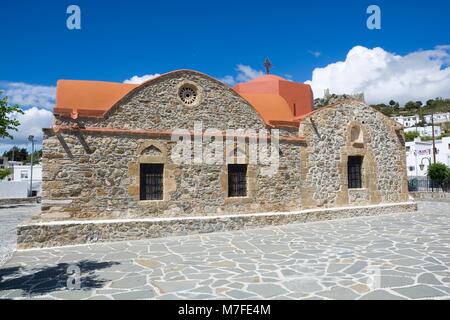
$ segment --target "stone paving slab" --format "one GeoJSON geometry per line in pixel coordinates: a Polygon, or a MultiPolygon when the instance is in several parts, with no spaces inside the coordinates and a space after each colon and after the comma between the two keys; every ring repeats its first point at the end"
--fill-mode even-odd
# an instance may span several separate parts
{"type": "Polygon", "coordinates": [[[7,260],[9,259],[12,253],[16,246],[17,233],[16,232],[17,226],[30,218],[34,212],[40,210],[40,205],[18,204],[9,204],[7,205],[0,205],[0,266],[7,260]]]}
{"type": "Polygon", "coordinates": [[[311,299],[315,300],[332,299],[450,299],[450,203],[438,202],[421,202],[417,213],[387,215],[272,227],[253,230],[217,233],[136,241],[20,251],[15,252],[11,260],[0,268],[0,299],[208,299],[311,299]],[[79,269],[80,274],[68,273],[79,269]]]}

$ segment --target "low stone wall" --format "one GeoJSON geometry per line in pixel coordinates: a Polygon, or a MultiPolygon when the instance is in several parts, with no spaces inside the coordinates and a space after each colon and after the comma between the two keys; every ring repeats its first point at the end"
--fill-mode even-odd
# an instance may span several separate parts
{"type": "Polygon", "coordinates": [[[244,214],[221,216],[197,217],[163,218],[129,219],[45,222],[18,226],[18,249],[40,248],[101,242],[107,242],[176,236],[192,234],[218,232],[285,224],[292,223],[303,223],[316,221],[365,216],[373,216],[391,213],[413,212],[417,210],[417,205],[413,202],[376,205],[368,206],[346,207],[327,209],[317,209],[297,211],[296,212],[244,214]]]}
{"type": "Polygon", "coordinates": [[[441,200],[450,201],[450,192],[444,192],[441,191],[437,192],[411,192],[410,195],[416,200],[441,200]]]}
{"type": "Polygon", "coordinates": [[[0,206],[14,205],[33,204],[40,203],[41,201],[41,197],[30,197],[26,198],[0,198],[0,206]]]}

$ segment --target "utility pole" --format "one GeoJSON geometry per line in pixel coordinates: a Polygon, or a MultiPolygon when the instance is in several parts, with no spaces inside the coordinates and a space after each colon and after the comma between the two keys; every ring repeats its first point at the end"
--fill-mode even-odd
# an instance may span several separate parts
{"type": "Polygon", "coordinates": [[[433,159],[433,164],[436,164],[436,156],[435,139],[434,121],[434,114],[432,111],[431,115],[432,125],[432,143],[433,151],[432,149],[433,159]]]}
{"type": "Polygon", "coordinates": [[[33,176],[33,163],[34,145],[34,136],[32,135],[31,134],[28,138],[32,145],[31,160],[31,165],[30,182],[30,186],[29,197],[33,196],[32,195],[33,190],[32,186],[33,176]]]}

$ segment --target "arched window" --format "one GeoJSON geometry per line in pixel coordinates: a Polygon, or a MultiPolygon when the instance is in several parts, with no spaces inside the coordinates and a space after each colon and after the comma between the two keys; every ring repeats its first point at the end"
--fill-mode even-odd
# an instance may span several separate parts
{"type": "Polygon", "coordinates": [[[167,151],[161,143],[154,141],[148,141],[141,146],[138,150],[138,156],[139,176],[137,180],[139,184],[139,200],[164,200],[164,178],[165,164],[164,166],[167,151]]]}
{"type": "Polygon", "coordinates": [[[363,147],[364,145],[364,139],[363,132],[360,127],[356,125],[352,127],[350,131],[350,141],[352,146],[357,147],[363,147]]]}

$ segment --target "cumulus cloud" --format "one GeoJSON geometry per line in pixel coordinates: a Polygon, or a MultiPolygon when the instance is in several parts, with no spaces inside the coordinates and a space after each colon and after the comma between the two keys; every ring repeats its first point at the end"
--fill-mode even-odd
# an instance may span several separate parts
{"type": "Polygon", "coordinates": [[[402,103],[409,101],[426,100],[438,97],[450,97],[450,45],[440,45],[431,50],[422,50],[410,53],[403,56],[388,52],[379,47],[371,49],[361,46],[356,46],[349,51],[344,61],[339,61],[322,68],[317,68],[313,71],[312,80],[305,82],[312,86],[315,97],[322,97],[325,89],[329,88],[331,93],[342,94],[352,94],[364,92],[367,102],[372,103],[386,102],[393,99],[402,103]]]}
{"type": "Polygon", "coordinates": [[[14,145],[27,148],[29,146],[28,137],[30,135],[34,135],[36,139],[36,149],[39,149],[41,147],[43,135],[42,128],[47,128],[52,126],[53,115],[51,111],[45,109],[41,109],[34,107],[24,111],[24,114],[16,114],[14,117],[19,120],[20,124],[17,131],[10,131],[10,133],[14,138],[13,140],[9,139],[0,139],[0,152],[10,149],[14,145]]]}
{"type": "Polygon", "coordinates": [[[129,84],[140,84],[160,76],[161,75],[157,73],[155,74],[151,74],[147,75],[139,76],[136,75],[130,78],[131,79],[124,80],[124,83],[129,84]]]}
{"type": "Polygon", "coordinates": [[[19,82],[12,82],[0,81],[0,91],[3,91],[4,95],[8,96],[9,102],[12,104],[17,104],[22,107],[36,107],[43,108],[49,110],[53,109],[55,103],[56,87],[52,86],[37,85],[19,82]]]}
{"type": "Polygon", "coordinates": [[[238,64],[236,68],[237,73],[235,76],[227,75],[219,80],[231,86],[232,86],[240,82],[246,82],[258,77],[264,75],[264,72],[260,70],[256,70],[249,66],[248,65],[238,64]]]}
{"type": "Polygon", "coordinates": [[[18,127],[18,131],[9,131],[14,138],[13,140],[9,139],[0,139],[0,152],[7,150],[15,145],[26,148],[30,146],[27,139],[30,134],[36,136],[36,149],[40,148],[42,141],[42,128],[49,127],[52,125],[53,114],[50,110],[54,109],[55,102],[56,88],[52,86],[37,85],[19,82],[14,82],[0,81],[0,90],[2,94],[8,97],[8,102],[10,105],[17,104],[22,108],[25,114],[16,114],[12,116],[17,119],[22,124],[18,127]]]}

